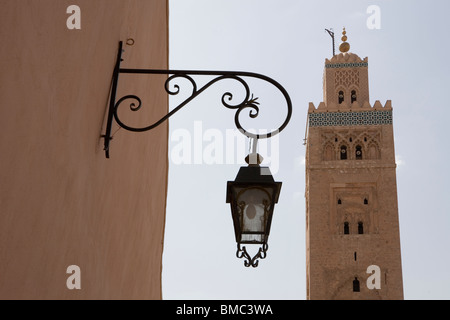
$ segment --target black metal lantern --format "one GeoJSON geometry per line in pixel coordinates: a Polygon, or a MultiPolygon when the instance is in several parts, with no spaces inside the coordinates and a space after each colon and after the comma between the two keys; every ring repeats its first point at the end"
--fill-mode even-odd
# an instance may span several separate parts
{"type": "Polygon", "coordinates": [[[238,258],[246,258],[244,266],[258,267],[258,259],[265,259],[268,248],[268,242],[274,207],[278,200],[282,183],[280,182],[275,182],[268,167],[263,167],[259,166],[261,157],[257,155],[257,164],[250,164],[246,167],[241,167],[234,181],[227,181],[227,197],[226,202],[230,203],[237,245],[237,250],[236,254],[238,258]],[[260,248],[253,258],[248,253],[245,246],[241,246],[241,244],[261,244],[260,248]]]}
{"type": "MultiPolygon", "coordinates": [[[[268,167],[260,167],[262,157],[256,153],[257,139],[267,139],[279,134],[289,123],[292,113],[292,102],[286,90],[276,81],[264,75],[250,72],[232,71],[172,70],[122,68],[123,42],[119,41],[116,63],[114,67],[110,93],[109,106],[106,121],[106,131],[101,136],[104,140],[105,157],[109,159],[111,143],[115,133],[121,128],[133,132],[143,132],[152,130],[160,125],[210,87],[216,83],[225,80],[230,80],[241,86],[245,93],[242,100],[237,101],[229,91],[222,94],[221,102],[223,106],[231,110],[235,110],[234,120],[236,127],[240,132],[253,141],[253,147],[252,152],[247,159],[248,167],[241,167],[235,181],[229,181],[227,185],[227,203],[230,203],[235,231],[238,258],[245,258],[244,266],[258,267],[258,259],[265,259],[268,248],[267,242],[270,230],[274,206],[278,201],[282,182],[275,182],[268,167]],[[154,123],[141,127],[136,127],[125,123],[121,116],[125,105],[132,113],[143,109],[144,104],[140,97],[134,94],[128,94],[117,99],[120,74],[137,75],[166,75],[167,78],[164,83],[165,92],[169,95],[175,96],[184,91],[176,81],[181,80],[191,87],[192,93],[189,95],[168,113],[154,123]],[[278,128],[264,134],[253,132],[244,128],[240,121],[244,111],[248,111],[248,115],[252,120],[258,117],[260,110],[258,99],[252,93],[247,79],[263,81],[272,85],[281,92],[285,100],[287,108],[286,118],[278,128]],[[252,258],[248,253],[245,246],[241,247],[241,244],[257,244],[261,245],[258,251],[252,258]],[[201,76],[211,77],[202,87],[198,85],[195,78],[201,76]],[[118,130],[113,130],[115,125],[119,126],[118,130]]],[[[130,39],[125,44],[129,46],[134,45],[134,40],[130,39]]],[[[152,107],[151,103],[145,105],[152,107]]]]}

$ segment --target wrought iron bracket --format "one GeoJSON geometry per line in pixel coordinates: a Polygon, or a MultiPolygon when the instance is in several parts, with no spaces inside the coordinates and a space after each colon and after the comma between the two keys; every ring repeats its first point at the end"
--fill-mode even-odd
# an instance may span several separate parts
{"type": "Polygon", "coordinates": [[[262,245],[258,250],[258,251],[253,258],[249,255],[244,245],[241,249],[241,244],[237,242],[237,250],[236,254],[237,258],[242,259],[240,258],[245,258],[244,263],[244,267],[248,267],[252,266],[253,268],[257,267],[259,263],[258,259],[265,259],[267,255],[268,245],[267,243],[262,244],[262,245]]]}
{"type": "Polygon", "coordinates": [[[233,97],[232,93],[226,91],[222,96],[222,104],[229,109],[236,109],[235,118],[235,125],[243,134],[250,138],[259,139],[269,138],[279,133],[287,126],[292,114],[292,105],[291,100],[286,90],[276,81],[264,75],[248,72],[220,71],[169,70],[147,69],[135,69],[121,68],[123,48],[123,42],[119,42],[119,46],[116,63],[114,68],[106,127],[106,131],[102,138],[104,138],[104,149],[106,158],[110,158],[110,143],[112,139],[112,134],[113,118],[120,127],[130,131],[139,132],[147,131],[153,129],[161,124],[216,82],[226,79],[234,80],[241,84],[245,90],[245,98],[240,102],[236,104],[231,104],[233,97]],[[154,123],[148,126],[138,128],[129,126],[122,121],[118,114],[119,108],[123,102],[127,100],[132,101],[129,105],[131,111],[137,111],[141,109],[142,105],[141,99],[137,96],[132,94],[123,96],[116,101],[119,77],[120,74],[159,74],[168,75],[165,85],[165,91],[170,95],[177,95],[180,91],[179,85],[175,84],[172,89],[168,86],[173,79],[182,78],[188,80],[192,86],[192,91],[191,95],[174,108],[166,115],[154,123]],[[257,134],[245,130],[239,121],[239,116],[243,110],[249,109],[249,118],[255,118],[259,115],[258,98],[254,98],[247,83],[243,78],[247,77],[260,79],[269,82],[281,91],[286,101],[287,107],[287,114],[285,119],[279,128],[271,132],[264,134],[257,134]],[[214,76],[214,78],[201,87],[198,86],[193,77],[194,76],[214,76]]]}

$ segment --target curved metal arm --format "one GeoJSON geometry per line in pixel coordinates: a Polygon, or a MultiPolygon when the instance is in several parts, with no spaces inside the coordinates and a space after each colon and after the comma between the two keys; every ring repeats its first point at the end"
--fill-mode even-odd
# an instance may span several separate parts
{"type": "Polygon", "coordinates": [[[122,43],[120,41],[117,62],[114,71],[106,133],[102,136],[105,140],[104,148],[107,158],[109,158],[109,147],[111,138],[112,119],[114,118],[120,127],[130,131],[139,132],[147,131],[153,129],[161,124],[199,95],[214,84],[223,80],[230,79],[235,81],[242,85],[245,90],[245,97],[240,103],[234,104],[230,104],[233,98],[233,94],[229,92],[225,92],[222,96],[221,102],[226,107],[230,109],[236,109],[235,118],[235,124],[239,131],[250,138],[259,139],[269,138],[281,132],[287,125],[290,120],[292,113],[292,102],[286,90],[276,81],[266,76],[260,74],[248,72],[220,71],[169,70],[139,69],[121,69],[120,66],[122,50],[122,43]],[[181,78],[186,79],[192,84],[192,94],[166,115],[154,123],[148,126],[137,128],[129,126],[120,119],[118,111],[120,106],[127,100],[133,100],[129,105],[131,111],[137,111],[141,109],[142,105],[141,99],[135,95],[126,95],[122,97],[116,102],[116,94],[118,83],[118,78],[120,73],[133,74],[163,74],[170,75],[165,83],[165,91],[170,95],[176,95],[180,92],[180,88],[176,83],[172,91],[169,85],[171,81],[181,78]],[[287,113],[286,118],[279,128],[271,132],[264,134],[256,134],[244,129],[239,120],[240,115],[243,110],[249,109],[249,118],[256,118],[259,113],[259,102],[253,96],[248,85],[243,77],[257,78],[270,83],[276,87],[283,95],[286,101],[287,107],[287,113]],[[215,76],[211,81],[199,88],[192,76],[202,76],[200,75],[215,76]]]}

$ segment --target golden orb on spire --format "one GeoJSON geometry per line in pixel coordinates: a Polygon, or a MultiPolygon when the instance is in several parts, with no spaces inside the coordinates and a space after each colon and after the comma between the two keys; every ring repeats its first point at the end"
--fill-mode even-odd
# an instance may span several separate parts
{"type": "Polygon", "coordinates": [[[348,38],[347,39],[345,28],[344,26],[342,34],[344,34],[343,35],[341,39],[344,42],[340,44],[339,49],[342,53],[348,52],[350,49],[350,44],[347,42],[346,42],[348,38]]]}

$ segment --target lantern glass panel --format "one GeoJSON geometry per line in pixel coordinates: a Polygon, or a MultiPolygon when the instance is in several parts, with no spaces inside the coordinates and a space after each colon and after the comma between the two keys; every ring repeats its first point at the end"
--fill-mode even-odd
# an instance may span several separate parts
{"type": "Polygon", "coordinates": [[[237,193],[237,203],[240,227],[241,231],[241,243],[263,243],[267,241],[266,236],[268,232],[268,221],[272,206],[271,199],[271,188],[251,187],[246,188],[238,188],[237,193]]]}

